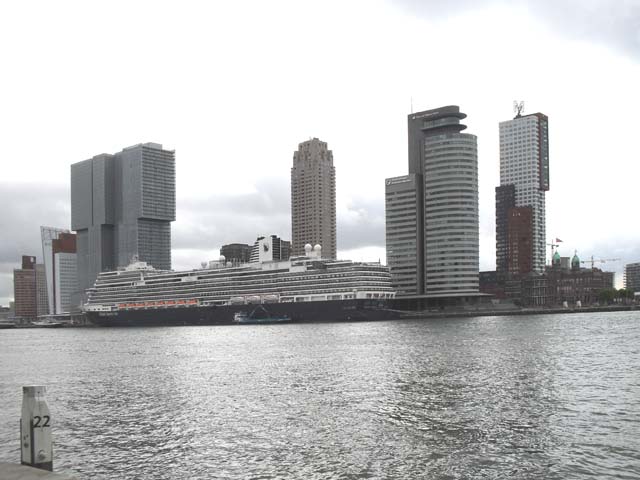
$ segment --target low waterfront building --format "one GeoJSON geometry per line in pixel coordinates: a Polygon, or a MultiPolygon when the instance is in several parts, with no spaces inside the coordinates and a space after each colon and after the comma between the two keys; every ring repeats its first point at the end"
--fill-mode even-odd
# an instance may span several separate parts
{"type": "Polygon", "coordinates": [[[504,298],[504,282],[499,282],[500,274],[496,271],[480,271],[479,274],[479,288],[481,293],[485,294],[490,295],[497,298],[504,298]]]}
{"type": "Polygon", "coordinates": [[[599,300],[599,294],[604,290],[614,288],[614,272],[606,272],[596,268],[580,268],[580,258],[576,255],[571,259],[569,268],[567,269],[568,257],[561,257],[557,251],[553,257],[552,265],[546,267],[544,275],[533,272],[526,275],[513,275],[505,282],[505,296],[526,307],[537,307],[576,306],[580,305],[585,306],[597,304],[599,300]]]}

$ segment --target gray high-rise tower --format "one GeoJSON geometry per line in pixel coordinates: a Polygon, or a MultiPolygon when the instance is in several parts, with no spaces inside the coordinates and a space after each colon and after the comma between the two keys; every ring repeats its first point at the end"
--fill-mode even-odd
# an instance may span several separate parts
{"type": "Polygon", "coordinates": [[[332,151],[327,149],[327,143],[314,138],[308,141],[300,143],[298,151],[294,152],[293,165],[291,172],[292,246],[291,256],[300,256],[305,254],[304,245],[309,244],[321,244],[323,257],[333,259],[337,257],[336,230],[336,206],[335,173],[332,151]]]}
{"type": "Polygon", "coordinates": [[[398,291],[398,296],[421,295],[428,297],[451,297],[477,294],[479,287],[479,231],[477,141],[475,135],[460,133],[467,127],[459,122],[467,116],[455,105],[408,115],[408,144],[409,176],[386,179],[386,222],[387,258],[394,286],[398,291]]]}
{"type": "Polygon", "coordinates": [[[549,189],[549,146],[548,117],[540,113],[522,115],[519,110],[515,118],[499,123],[500,141],[500,186],[496,191],[496,258],[497,273],[503,276],[509,273],[526,274],[532,272],[543,273],[546,261],[546,219],[545,194],[549,189]],[[518,213],[516,209],[522,210],[523,207],[530,209],[530,218],[521,228],[516,228],[511,224],[514,217],[506,218],[509,212],[518,213]],[[514,197],[510,205],[500,205],[502,189],[513,188],[514,197]],[[522,242],[518,245],[508,241],[511,233],[517,233],[522,242]],[[512,264],[521,264],[515,269],[512,264]],[[526,247],[526,252],[519,251],[526,247]],[[498,211],[502,212],[501,218],[498,211]]]}
{"type": "Polygon", "coordinates": [[[127,265],[134,256],[158,269],[171,269],[171,222],[175,220],[175,151],[162,150],[162,144],[146,143],[130,147],[114,155],[104,154],[71,165],[71,203],[72,229],[77,230],[77,255],[78,285],[81,290],[91,287],[98,273],[127,265]]]}

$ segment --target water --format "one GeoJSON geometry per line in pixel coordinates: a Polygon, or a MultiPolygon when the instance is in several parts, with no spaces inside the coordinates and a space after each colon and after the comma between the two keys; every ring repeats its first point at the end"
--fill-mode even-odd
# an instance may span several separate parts
{"type": "Polygon", "coordinates": [[[22,384],[45,384],[54,427],[54,470],[87,479],[334,478],[525,479],[640,478],[640,316],[639,312],[518,317],[494,317],[400,322],[110,329],[40,329],[0,331],[0,461],[19,462],[18,427],[22,384]]]}

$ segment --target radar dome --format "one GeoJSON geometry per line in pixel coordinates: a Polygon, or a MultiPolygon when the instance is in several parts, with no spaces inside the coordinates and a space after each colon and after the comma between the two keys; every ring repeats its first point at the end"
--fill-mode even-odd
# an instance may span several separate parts
{"type": "Polygon", "coordinates": [[[224,255],[220,255],[219,260],[220,262],[224,262],[226,261],[226,257],[224,255]]]}
{"type": "Polygon", "coordinates": [[[310,253],[312,250],[312,245],[310,244],[306,244],[304,248],[306,254],[310,253]]]}
{"type": "Polygon", "coordinates": [[[316,244],[314,248],[314,251],[317,252],[321,251],[321,246],[320,244],[316,244]]]}

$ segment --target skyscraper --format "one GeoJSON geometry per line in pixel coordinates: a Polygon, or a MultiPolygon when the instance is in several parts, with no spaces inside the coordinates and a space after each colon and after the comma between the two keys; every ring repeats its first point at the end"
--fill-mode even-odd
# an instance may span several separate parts
{"type": "Polygon", "coordinates": [[[47,289],[48,309],[48,314],[59,314],[68,313],[72,311],[80,299],[77,283],[76,240],[76,235],[65,229],[41,226],[41,232],[43,255],[43,261],[45,272],[47,289]]]}
{"type": "Polygon", "coordinates": [[[81,297],[78,287],[77,274],[76,234],[68,232],[63,232],[59,234],[57,239],[52,240],[53,274],[53,309],[49,313],[61,314],[65,314],[74,312],[78,309],[81,297]]]}
{"type": "Polygon", "coordinates": [[[47,287],[45,275],[45,269],[43,264],[36,264],[36,256],[22,256],[22,269],[14,269],[14,290],[15,316],[26,319],[34,319],[40,315],[46,315],[48,312],[47,295],[47,287]]]}
{"type": "Polygon", "coordinates": [[[335,173],[332,151],[327,149],[327,143],[314,138],[308,141],[300,143],[298,149],[294,154],[291,172],[292,246],[292,256],[299,256],[304,255],[304,245],[309,244],[321,244],[324,258],[336,258],[337,254],[336,229],[336,206],[335,173]]]}
{"type": "Polygon", "coordinates": [[[413,174],[385,179],[386,250],[387,262],[389,266],[392,280],[397,296],[419,295],[424,293],[423,242],[424,244],[423,214],[422,175],[413,174]]]}
{"type": "MultiPolygon", "coordinates": [[[[502,197],[496,188],[496,251],[498,276],[508,273],[508,264],[520,263],[511,259],[515,252],[505,248],[508,232],[511,227],[509,221],[516,221],[521,235],[519,244],[522,249],[527,243],[531,245],[530,261],[521,262],[518,273],[526,274],[527,264],[531,264],[530,270],[541,274],[544,270],[546,249],[545,212],[545,192],[549,190],[549,166],[548,117],[540,113],[527,115],[518,114],[514,119],[500,123],[500,188],[513,185],[514,195],[513,204],[508,206],[499,206],[502,197]],[[522,235],[529,228],[524,225],[523,217],[508,214],[512,208],[531,207],[530,241],[526,241],[522,235]]],[[[529,252],[518,251],[519,258],[529,257],[529,252]]],[[[512,268],[511,273],[516,271],[512,268]]]]}
{"type": "Polygon", "coordinates": [[[77,230],[77,263],[79,288],[84,290],[92,285],[98,273],[126,265],[135,257],[159,269],[171,269],[171,222],[175,220],[175,151],[164,150],[160,144],[146,143],[130,147],[114,155],[102,154],[71,166],[71,201],[72,229],[77,230]]]}
{"type": "Polygon", "coordinates": [[[40,226],[43,255],[43,263],[45,267],[45,272],[47,288],[48,308],[48,313],[52,314],[55,313],[54,300],[54,268],[53,263],[54,259],[52,251],[52,244],[53,240],[57,239],[61,233],[69,233],[69,231],[65,229],[41,226],[40,226]]]}
{"type": "Polygon", "coordinates": [[[495,188],[496,218],[496,279],[498,284],[503,284],[507,277],[509,259],[508,250],[508,214],[510,209],[515,207],[515,185],[502,185],[495,188]]]}
{"type": "Polygon", "coordinates": [[[640,263],[630,263],[625,265],[624,270],[624,286],[625,288],[634,292],[640,292],[640,263]]]}
{"type": "Polygon", "coordinates": [[[479,244],[477,142],[475,135],[460,133],[467,127],[459,122],[467,116],[456,106],[448,106],[408,115],[408,144],[409,176],[386,179],[386,221],[388,262],[395,285],[401,295],[415,294],[433,298],[478,294],[479,244]],[[415,260],[415,288],[408,280],[414,275],[412,264],[415,260]],[[415,234],[411,227],[412,222],[416,225],[415,234]]]}

